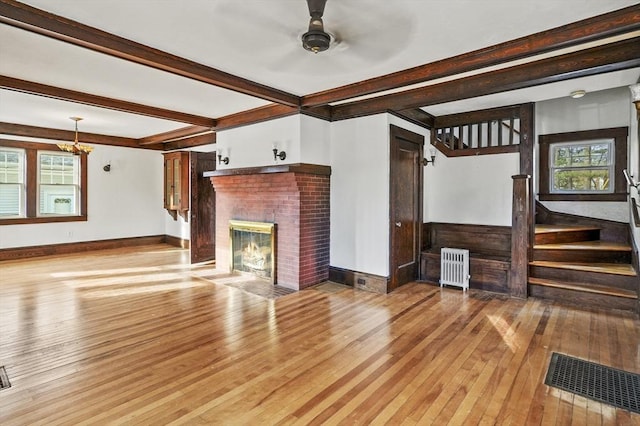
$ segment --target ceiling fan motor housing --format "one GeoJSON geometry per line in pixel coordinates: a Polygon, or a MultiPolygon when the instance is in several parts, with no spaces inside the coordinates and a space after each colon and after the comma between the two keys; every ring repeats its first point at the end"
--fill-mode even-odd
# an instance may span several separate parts
{"type": "Polygon", "coordinates": [[[315,53],[321,52],[326,50],[330,47],[331,38],[329,34],[321,30],[310,30],[302,35],[302,43],[304,48],[315,53]]]}

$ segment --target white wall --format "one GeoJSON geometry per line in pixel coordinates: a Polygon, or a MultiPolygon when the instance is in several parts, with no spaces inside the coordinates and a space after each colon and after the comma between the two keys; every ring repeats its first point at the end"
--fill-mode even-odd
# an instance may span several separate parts
{"type": "Polygon", "coordinates": [[[519,174],[519,153],[512,153],[458,157],[447,157],[437,152],[435,165],[425,166],[425,199],[424,218],[425,222],[458,223],[503,226],[511,226],[513,182],[512,176],[519,174]]]}
{"type": "MultiPolygon", "coordinates": [[[[628,88],[624,87],[589,93],[582,98],[576,99],[565,97],[536,103],[536,135],[548,134],[617,127],[631,126],[631,112],[632,106],[628,88]]],[[[626,202],[558,202],[544,201],[543,204],[550,210],[578,215],[624,222],[629,220],[628,206],[626,202]]],[[[637,138],[634,143],[630,143],[631,151],[632,169],[637,171],[637,138]]],[[[537,169],[538,165],[537,144],[536,139],[536,152],[534,166],[537,170],[533,175],[538,176],[537,169]]],[[[630,127],[630,142],[634,142],[633,131],[630,127]]],[[[537,177],[534,183],[537,192],[539,183],[537,177]]]]}
{"type": "Polygon", "coordinates": [[[331,124],[330,130],[332,175],[331,180],[331,247],[330,264],[336,267],[383,276],[389,276],[389,168],[390,154],[389,125],[393,124],[414,132],[427,135],[428,131],[389,114],[380,114],[372,116],[335,122],[331,124]]]}
{"type": "Polygon", "coordinates": [[[295,115],[252,125],[218,132],[216,148],[223,156],[228,156],[230,160],[228,165],[221,164],[217,166],[218,170],[252,167],[260,167],[278,164],[289,164],[302,163],[328,165],[330,160],[329,153],[330,122],[303,115],[295,115]],[[274,145],[281,151],[286,151],[286,160],[274,160],[273,153],[274,145]]]}
{"type": "Polygon", "coordinates": [[[336,267],[388,277],[389,265],[389,226],[389,131],[386,113],[367,117],[335,122],[331,124],[331,165],[332,169],[331,182],[331,243],[330,264],[336,267]]]}
{"type": "Polygon", "coordinates": [[[216,142],[218,153],[230,157],[229,165],[218,164],[218,170],[252,167],[258,167],[277,164],[289,164],[301,162],[300,143],[300,115],[295,115],[242,127],[218,132],[216,142]],[[279,150],[286,151],[286,157],[284,161],[274,159],[272,150],[274,143],[279,150]]]}
{"type": "Polygon", "coordinates": [[[164,215],[168,215],[163,208],[163,159],[161,153],[156,151],[95,145],[88,159],[88,221],[0,226],[0,248],[7,248],[111,239],[165,234],[164,215]],[[103,165],[111,164],[111,172],[103,172],[103,165]]]}

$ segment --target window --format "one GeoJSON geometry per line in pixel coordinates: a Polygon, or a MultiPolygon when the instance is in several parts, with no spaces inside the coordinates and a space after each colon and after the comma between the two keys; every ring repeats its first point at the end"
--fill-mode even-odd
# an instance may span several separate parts
{"type": "Polygon", "coordinates": [[[628,129],[624,127],[547,135],[541,135],[539,139],[540,149],[540,177],[539,196],[541,200],[561,201],[626,201],[626,186],[622,171],[626,166],[628,129]]]}
{"type": "Polygon", "coordinates": [[[78,210],[79,168],[79,157],[72,154],[45,152],[39,152],[39,158],[38,162],[39,170],[39,203],[38,215],[54,214],[61,215],[76,215],[78,210]]]}
{"type": "Polygon", "coordinates": [[[79,221],[86,221],[87,199],[87,156],[60,152],[56,145],[8,140],[0,140],[0,225],[32,223],[79,221]]]}
{"type": "Polygon", "coordinates": [[[550,193],[609,193],[613,192],[615,177],[612,154],[613,150],[613,140],[604,140],[588,143],[579,142],[564,144],[555,144],[551,145],[550,166],[550,193]]]}
{"type": "Polygon", "coordinates": [[[19,217],[24,216],[24,203],[25,199],[24,194],[24,183],[25,179],[24,172],[25,155],[24,150],[0,147],[0,217],[19,217]]]}

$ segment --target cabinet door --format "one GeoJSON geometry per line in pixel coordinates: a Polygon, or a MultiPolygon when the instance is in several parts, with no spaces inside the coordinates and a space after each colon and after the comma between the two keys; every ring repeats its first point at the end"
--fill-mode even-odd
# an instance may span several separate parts
{"type": "Polygon", "coordinates": [[[173,204],[174,189],[173,182],[173,160],[165,157],[165,163],[164,192],[164,205],[165,209],[171,209],[173,204]]]}
{"type": "Polygon", "coordinates": [[[172,171],[173,169],[172,184],[173,191],[172,198],[172,208],[178,210],[182,209],[182,197],[181,166],[181,162],[179,157],[173,159],[173,164],[172,171]]]}

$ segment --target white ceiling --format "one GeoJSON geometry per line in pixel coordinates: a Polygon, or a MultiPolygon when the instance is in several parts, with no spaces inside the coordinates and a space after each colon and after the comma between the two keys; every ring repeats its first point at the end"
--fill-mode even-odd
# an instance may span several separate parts
{"type": "MultiPolygon", "coordinates": [[[[305,95],[428,63],[636,4],[634,0],[538,0],[534,2],[505,0],[328,0],[324,17],[325,30],[336,35],[339,42],[326,52],[313,54],[302,49],[299,36],[306,31],[309,17],[305,0],[110,0],[29,0],[24,3],[226,72],[297,95],[305,95]]],[[[25,80],[192,114],[215,118],[268,104],[262,100],[108,56],[0,23],[0,74],[25,80]]],[[[76,115],[86,118],[80,125],[82,131],[138,138],[181,128],[185,124],[92,107],[0,89],[0,121],[72,130],[73,124],[68,117],[76,115]]],[[[632,84],[640,77],[640,68],[453,103],[424,108],[433,115],[565,96],[576,87],[591,91],[632,84]]]]}

